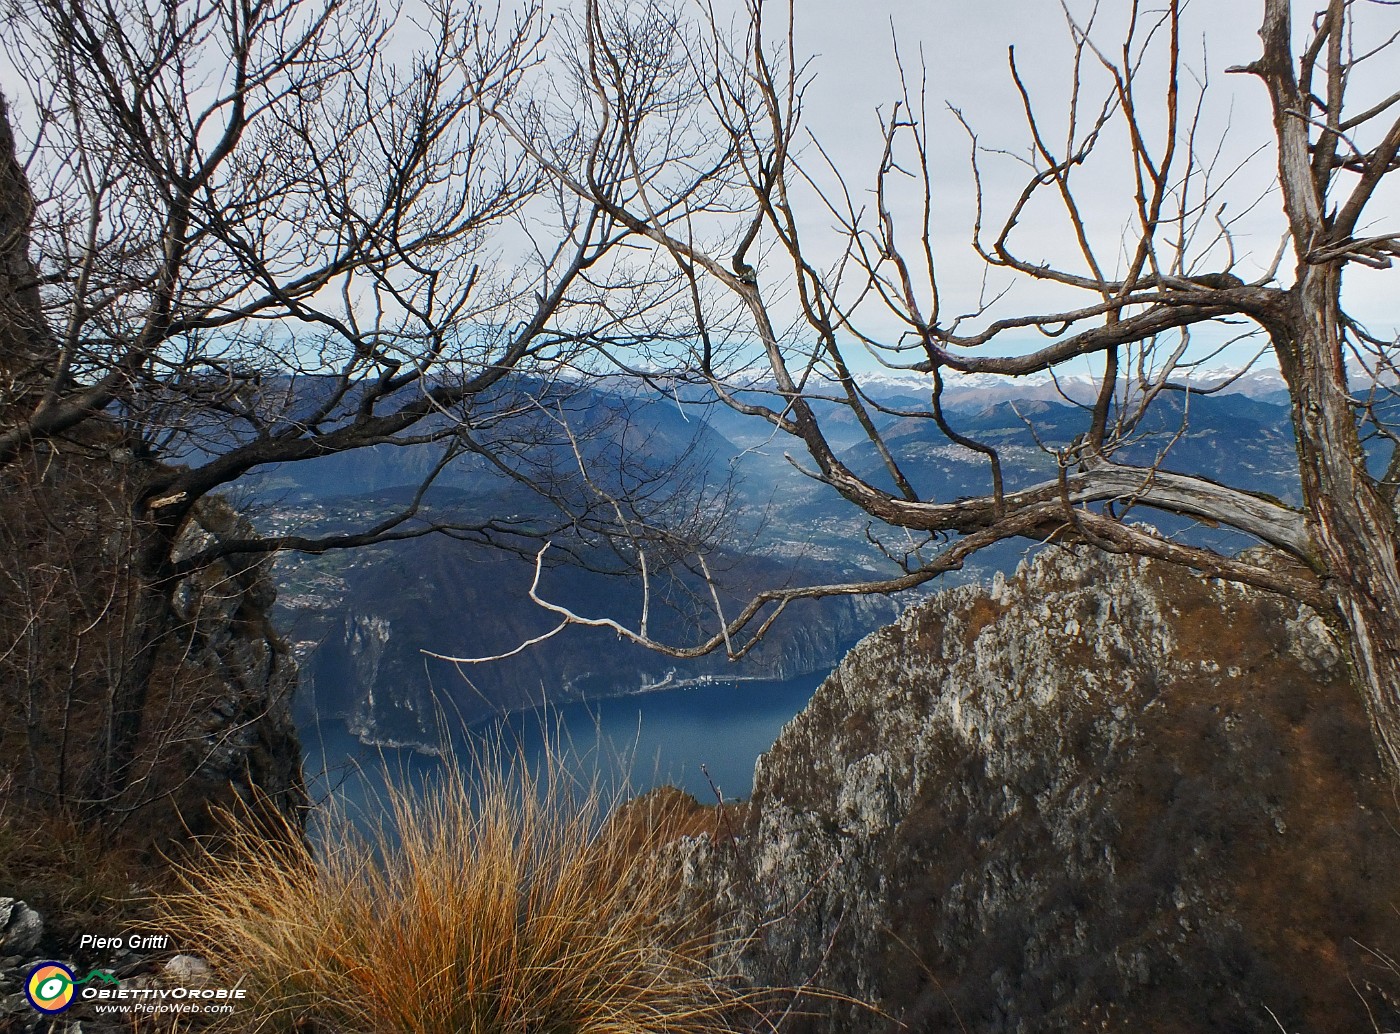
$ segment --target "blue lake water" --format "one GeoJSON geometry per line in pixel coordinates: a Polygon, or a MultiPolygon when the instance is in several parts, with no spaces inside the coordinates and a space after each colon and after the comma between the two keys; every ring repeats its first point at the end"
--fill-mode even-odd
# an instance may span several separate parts
{"type": "MultiPolygon", "coordinates": [[[[678,786],[709,804],[719,792],[727,799],[750,795],[755,760],[772,745],[783,725],[807,704],[825,672],[787,681],[717,683],[565,705],[553,710],[525,712],[466,732],[466,742],[458,746],[459,757],[467,757],[482,747],[500,746],[506,754],[537,763],[550,741],[558,743],[588,775],[597,774],[606,787],[624,784],[637,793],[665,784],[678,786]]],[[[384,787],[385,779],[416,782],[430,777],[445,762],[407,749],[364,747],[336,721],[318,727],[302,730],[308,775],[314,799],[338,789],[356,811],[384,787]]]]}

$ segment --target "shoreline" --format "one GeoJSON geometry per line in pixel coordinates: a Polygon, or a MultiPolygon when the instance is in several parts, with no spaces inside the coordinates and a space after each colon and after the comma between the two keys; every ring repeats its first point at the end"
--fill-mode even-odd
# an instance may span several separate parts
{"type": "MultiPolygon", "coordinates": [[[[511,709],[469,723],[465,728],[470,732],[497,722],[507,722],[518,717],[540,712],[550,707],[559,708],[595,702],[616,701],[674,690],[688,690],[703,687],[736,686],[748,683],[785,683],[816,676],[821,669],[797,673],[778,678],[756,675],[729,675],[705,674],[677,679],[673,670],[658,682],[644,682],[634,689],[602,695],[591,695],[556,703],[545,701],[531,706],[511,709]]],[[[364,730],[346,723],[344,727],[349,735],[362,746],[373,749],[409,750],[418,755],[441,759],[447,756],[448,750],[410,739],[397,739],[393,737],[376,737],[364,730]]]]}

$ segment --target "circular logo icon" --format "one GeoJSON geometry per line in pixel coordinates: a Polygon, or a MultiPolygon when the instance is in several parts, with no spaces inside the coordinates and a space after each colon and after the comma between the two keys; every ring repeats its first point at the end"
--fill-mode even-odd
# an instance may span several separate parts
{"type": "Polygon", "coordinates": [[[45,962],[31,970],[25,984],[25,993],[29,1003],[35,1009],[46,1014],[56,1014],[65,1011],[72,1003],[74,996],[74,973],[61,963],[45,962]]]}

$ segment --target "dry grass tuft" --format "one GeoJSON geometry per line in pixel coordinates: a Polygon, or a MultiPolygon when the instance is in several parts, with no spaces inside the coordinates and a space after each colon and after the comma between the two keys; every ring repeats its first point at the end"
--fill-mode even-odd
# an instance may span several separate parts
{"type": "Polygon", "coordinates": [[[469,788],[456,764],[445,765],[442,779],[423,791],[389,791],[390,831],[366,838],[338,820],[315,855],[269,851],[256,825],[234,820],[219,851],[184,869],[186,889],[164,903],[182,944],[205,955],[225,979],[242,981],[252,994],[230,1023],[259,1030],[492,1034],[660,1034],[752,1029],[760,998],[716,970],[717,938],[688,929],[673,916],[674,878],[657,860],[656,847],[670,827],[663,821],[652,823],[657,843],[638,834],[635,822],[620,836],[595,788],[578,788],[556,756],[534,777],[517,765],[477,764],[480,780],[469,788]]]}

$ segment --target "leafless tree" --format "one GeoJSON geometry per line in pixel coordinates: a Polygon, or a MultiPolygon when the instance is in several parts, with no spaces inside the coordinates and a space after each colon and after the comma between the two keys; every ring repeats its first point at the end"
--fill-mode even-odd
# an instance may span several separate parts
{"type": "MultiPolygon", "coordinates": [[[[110,674],[108,717],[81,795],[94,808],[108,807],[128,789],[147,722],[157,647],[175,626],[171,598],[179,583],[226,556],[291,549],[315,552],[444,531],[496,542],[522,533],[509,521],[454,522],[424,509],[424,492],[446,466],[464,453],[483,456],[508,476],[538,481],[529,459],[530,435],[590,369],[592,350],[625,338],[607,278],[591,270],[626,232],[601,205],[556,188],[486,110],[509,101],[538,67],[547,22],[533,3],[512,12],[441,2],[382,9],[374,0],[191,0],[166,4],[143,0],[5,0],[4,49],[27,95],[14,119],[20,141],[15,158],[5,129],[4,355],[0,357],[0,471],[10,488],[50,481],[78,455],[114,464],[132,531],[127,553],[135,597],[124,603],[122,623],[139,640],[110,674]],[[436,449],[422,488],[405,507],[361,529],[205,538],[195,550],[181,546],[201,499],[257,469],[386,444],[436,449]]],[[[630,278],[631,305],[665,305],[664,291],[630,278]]]]}
{"type": "Polygon", "coordinates": [[[718,614],[718,631],[694,645],[657,642],[642,628],[559,608],[537,584],[531,593],[564,622],[600,625],[681,657],[718,649],[743,654],[794,598],[914,588],[1003,539],[1079,544],[1163,559],[1291,597],[1321,613],[1344,642],[1383,757],[1400,777],[1400,577],[1396,504],[1400,451],[1381,475],[1367,467],[1368,450],[1397,440],[1385,417],[1396,387],[1395,341],[1367,330],[1344,309],[1343,272],[1356,264],[1387,269],[1400,250],[1400,231],[1380,200],[1400,164],[1400,96],[1393,71],[1397,10],[1377,0],[1333,0],[1298,27],[1290,0],[1262,0],[1261,57],[1229,71],[1256,78],[1272,104],[1277,173],[1262,203],[1283,207],[1279,253],[1246,256],[1222,204],[1231,174],[1203,128],[1204,75],[1187,74],[1180,3],[1069,10],[1069,88],[1063,96],[1036,96],[1011,51],[1008,83],[1024,109],[1024,186],[1001,200],[984,171],[999,154],[964,121],[962,143],[931,137],[933,121],[917,74],[882,115],[883,152],[870,182],[842,169],[803,122],[809,68],[792,41],[795,5],[749,0],[737,34],[712,13],[693,25],[648,6],[588,1],[578,22],[574,74],[591,139],[616,145],[561,153],[523,112],[501,104],[490,111],[556,180],[651,246],[692,300],[687,327],[666,363],[650,354],[640,372],[696,383],[800,446],[803,470],[914,543],[891,554],[901,567],[887,580],[775,590],[758,595],[740,613],[718,614]],[[1202,386],[1190,377],[1226,338],[1252,337],[1277,362],[1291,398],[1302,505],[1174,470],[1169,447],[1147,466],[1124,458],[1151,411],[1202,386]],[[963,374],[1017,378],[1070,371],[1092,362],[1098,387],[1073,442],[1051,448],[1059,474],[1030,487],[1008,487],[1000,448],[960,432],[942,399],[963,374]],[[1003,315],[999,297],[954,310],[944,299],[935,263],[935,151],[970,144],[976,200],[973,252],[997,278],[1034,285],[1044,309],[1003,315]],[[853,353],[926,379],[928,406],[899,416],[926,421],[944,443],[985,464],[985,492],[972,498],[944,498],[939,483],[922,483],[878,430],[881,406],[865,388],[853,353]],[[1232,556],[1160,535],[1134,518],[1156,509],[1251,535],[1263,549],[1232,556]],[[823,428],[834,406],[858,422],[885,468],[877,478],[851,468],[823,428]],[[1112,179],[1098,169],[1128,171],[1118,231],[1103,239],[1085,213],[1087,192],[1112,179]],[[1072,254],[1025,254],[1017,227],[1047,215],[1072,254]],[[836,225],[839,247],[823,251],[822,223],[836,225]]]}

